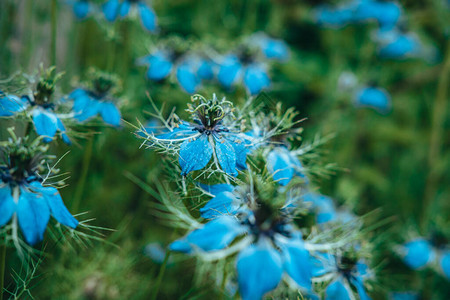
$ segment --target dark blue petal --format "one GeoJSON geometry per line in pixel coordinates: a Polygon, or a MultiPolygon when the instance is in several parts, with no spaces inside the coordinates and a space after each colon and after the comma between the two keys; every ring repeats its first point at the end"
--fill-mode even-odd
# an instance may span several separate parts
{"type": "Polygon", "coordinates": [[[158,52],[155,54],[150,56],[148,60],[149,62],[149,68],[146,74],[148,79],[155,80],[161,80],[168,76],[169,75],[172,68],[172,63],[168,57],[167,55],[162,52],[158,52]]]}
{"type": "Polygon", "coordinates": [[[51,142],[57,131],[58,119],[54,113],[41,109],[34,109],[32,113],[32,117],[33,121],[37,134],[44,137],[44,142],[51,142]]]}
{"type": "Polygon", "coordinates": [[[363,282],[361,277],[358,276],[351,279],[352,284],[356,287],[360,300],[369,300],[371,299],[367,294],[365,290],[363,282]]]}
{"type": "Polygon", "coordinates": [[[240,225],[234,217],[228,216],[223,216],[205,224],[202,228],[194,230],[185,237],[169,245],[171,250],[189,253],[193,250],[198,248],[202,251],[211,251],[223,249],[229,245],[237,236],[242,234],[245,232],[245,228],[240,225]]]}
{"type": "Polygon", "coordinates": [[[130,9],[130,5],[131,5],[129,1],[125,0],[120,4],[119,13],[120,17],[122,18],[126,17],[129,13],[130,9]]]}
{"type": "Polygon", "coordinates": [[[339,279],[335,281],[328,285],[325,292],[325,298],[328,299],[351,300],[351,290],[348,289],[345,285],[342,278],[339,278],[339,279]]]}
{"type": "Polygon", "coordinates": [[[283,186],[287,185],[293,177],[295,172],[294,167],[291,163],[291,160],[289,154],[289,150],[284,147],[276,147],[268,154],[267,161],[267,167],[268,171],[272,174],[273,179],[283,186]]]}
{"type": "Polygon", "coordinates": [[[80,0],[80,1],[75,2],[73,6],[73,10],[75,15],[78,19],[82,19],[86,18],[90,11],[90,3],[84,0],[80,0]]]}
{"type": "Polygon", "coordinates": [[[100,112],[101,116],[105,123],[118,127],[120,124],[121,116],[120,112],[114,104],[110,102],[103,102],[102,104],[101,102],[101,107],[100,112]]]}
{"type": "Polygon", "coordinates": [[[276,288],[281,280],[283,271],[281,255],[270,245],[267,244],[270,242],[261,239],[258,244],[250,246],[240,252],[237,258],[237,268],[240,293],[243,300],[257,300],[262,299],[263,295],[276,288]]]}
{"type": "Polygon", "coordinates": [[[0,117],[7,117],[12,116],[16,113],[25,110],[28,103],[23,99],[13,95],[4,96],[0,94],[0,117]]]}
{"type": "Polygon", "coordinates": [[[431,246],[428,241],[421,238],[410,241],[404,245],[406,254],[403,258],[404,262],[409,266],[414,269],[418,269],[427,265],[431,260],[434,254],[431,246]]]}
{"type": "Polygon", "coordinates": [[[390,96],[384,89],[373,87],[367,87],[362,89],[357,93],[355,105],[359,106],[372,108],[381,113],[386,113],[390,110],[391,104],[390,96]]]}
{"type": "Polygon", "coordinates": [[[440,259],[440,265],[443,272],[447,279],[450,279],[450,251],[445,251],[442,255],[440,259]]]}
{"type": "Polygon", "coordinates": [[[12,216],[15,210],[15,204],[10,187],[7,185],[3,186],[0,186],[0,227],[4,226],[7,222],[8,223],[12,216]]]}
{"type": "Polygon", "coordinates": [[[234,190],[234,186],[230,184],[219,184],[213,185],[199,184],[200,187],[204,190],[210,194],[215,195],[217,195],[223,192],[231,192],[234,190]]]}
{"type": "Polygon", "coordinates": [[[43,195],[44,198],[47,204],[50,209],[51,215],[60,223],[73,229],[77,227],[79,223],[70,213],[64,204],[59,192],[56,188],[50,187],[43,187],[40,183],[35,181],[30,184],[32,190],[39,194],[43,195]]]}
{"type": "Polygon", "coordinates": [[[213,148],[208,139],[207,135],[202,135],[194,139],[189,139],[183,142],[180,147],[179,157],[179,161],[183,176],[187,175],[189,172],[198,170],[202,169],[207,165],[211,158],[213,152],[213,148]]]}
{"type": "Polygon", "coordinates": [[[210,219],[235,212],[236,209],[232,205],[236,198],[233,193],[226,191],[227,192],[222,192],[218,194],[214,197],[203,207],[199,210],[203,218],[210,219]]]}
{"type": "Polygon", "coordinates": [[[254,64],[247,67],[245,71],[244,78],[244,83],[246,87],[251,95],[256,95],[264,89],[270,87],[270,80],[265,69],[258,65],[254,64]]]}
{"type": "Polygon", "coordinates": [[[27,243],[33,245],[43,240],[43,236],[50,217],[50,211],[47,203],[41,195],[31,192],[21,187],[20,191],[21,191],[17,207],[17,216],[19,225],[27,243]]]}
{"type": "Polygon", "coordinates": [[[144,3],[143,4],[142,2],[138,4],[138,7],[141,19],[142,24],[145,29],[152,32],[156,30],[156,16],[155,12],[144,3]]]}
{"type": "Polygon", "coordinates": [[[233,55],[229,55],[220,65],[218,76],[219,81],[224,87],[229,88],[238,80],[242,67],[242,66],[237,57],[233,55]]]}
{"type": "Polygon", "coordinates": [[[222,136],[214,134],[215,144],[215,150],[217,157],[219,163],[223,171],[228,174],[234,176],[238,175],[236,168],[236,155],[233,147],[229,141],[222,136]]]}
{"type": "Polygon", "coordinates": [[[119,11],[119,7],[120,5],[119,0],[109,0],[102,5],[102,9],[105,17],[107,21],[111,22],[115,21],[118,15],[119,11]]]}
{"type": "Polygon", "coordinates": [[[198,66],[197,74],[201,79],[208,80],[212,79],[214,76],[213,68],[213,64],[211,61],[207,60],[202,60],[199,67],[198,66]]]}
{"type": "Polygon", "coordinates": [[[200,83],[200,80],[189,65],[184,63],[180,65],[179,65],[177,69],[176,76],[178,81],[180,85],[186,92],[190,94],[194,94],[196,91],[200,83]]]}
{"type": "Polygon", "coordinates": [[[282,247],[283,253],[284,264],[284,268],[291,278],[301,287],[307,290],[307,291],[311,291],[311,283],[312,271],[311,258],[309,252],[304,248],[304,244],[301,238],[293,238],[287,243],[282,247]]]}

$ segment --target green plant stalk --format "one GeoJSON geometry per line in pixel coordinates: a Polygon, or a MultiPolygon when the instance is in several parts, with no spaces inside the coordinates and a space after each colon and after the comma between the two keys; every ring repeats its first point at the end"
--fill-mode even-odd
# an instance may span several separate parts
{"type": "Polygon", "coordinates": [[[92,155],[94,140],[93,136],[88,142],[86,146],[85,151],[83,158],[82,165],[82,169],[80,177],[77,186],[71,207],[73,212],[77,212],[82,198],[87,177],[91,160],[92,156],[92,155]]]}
{"type": "Polygon", "coordinates": [[[57,0],[51,0],[51,33],[50,54],[50,63],[52,66],[56,66],[56,45],[57,25],[57,0]]]}
{"type": "Polygon", "coordinates": [[[445,116],[448,96],[448,83],[450,80],[450,42],[447,42],[446,49],[446,56],[439,79],[437,88],[436,97],[433,108],[431,130],[430,143],[428,157],[428,162],[429,172],[426,183],[424,195],[424,200],[421,218],[420,222],[422,231],[425,232],[425,228],[427,224],[426,220],[430,212],[433,200],[435,198],[438,185],[439,178],[441,174],[438,170],[437,165],[441,159],[442,141],[443,141],[445,116]]]}
{"type": "Polygon", "coordinates": [[[0,300],[3,300],[4,282],[5,273],[6,263],[6,244],[2,244],[1,246],[0,244],[0,300]]]}
{"type": "Polygon", "coordinates": [[[162,264],[157,278],[156,283],[151,300],[156,300],[159,292],[162,281],[167,265],[171,253],[168,249],[167,251],[164,260],[162,264]]]}

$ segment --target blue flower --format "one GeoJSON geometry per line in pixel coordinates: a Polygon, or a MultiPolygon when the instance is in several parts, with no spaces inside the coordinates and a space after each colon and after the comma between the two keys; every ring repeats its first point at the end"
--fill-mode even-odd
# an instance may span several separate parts
{"type": "Polygon", "coordinates": [[[74,100],[73,109],[75,116],[74,118],[81,122],[85,121],[94,117],[100,115],[105,123],[109,124],[116,127],[120,126],[121,116],[119,109],[116,106],[111,100],[106,98],[106,95],[102,95],[83,89],[75,89],[68,97],[74,100]]]}
{"type": "Polygon", "coordinates": [[[117,17],[124,18],[131,14],[138,14],[142,25],[145,29],[151,32],[156,31],[157,27],[157,18],[155,13],[153,9],[146,4],[143,0],[124,0],[120,4],[118,0],[109,0],[102,5],[102,9],[106,19],[110,22],[114,22],[117,18],[117,17]]]}
{"type": "Polygon", "coordinates": [[[364,287],[364,278],[369,276],[367,265],[361,261],[355,261],[352,259],[344,257],[337,257],[333,255],[325,253],[316,253],[316,256],[313,260],[313,272],[314,276],[323,276],[332,277],[331,281],[326,288],[325,293],[325,299],[339,299],[346,300],[354,299],[352,288],[352,286],[355,287],[360,299],[363,300],[369,300],[370,298],[367,294],[364,287]]]}
{"type": "Polygon", "coordinates": [[[354,102],[355,106],[360,107],[368,107],[373,109],[379,112],[384,114],[390,111],[391,107],[391,100],[390,96],[386,90],[381,88],[371,86],[367,86],[357,90],[354,102]]]}
{"type": "Polygon", "coordinates": [[[375,35],[375,40],[378,45],[378,50],[379,54],[382,58],[391,59],[403,60],[411,58],[422,58],[430,60],[435,59],[437,52],[432,48],[425,48],[416,34],[409,32],[405,32],[396,28],[388,31],[378,31],[375,35]]]}
{"type": "Polygon", "coordinates": [[[63,141],[70,146],[71,142],[66,133],[65,127],[59,117],[53,112],[51,108],[37,107],[31,111],[33,121],[35,128],[37,134],[44,137],[43,141],[47,143],[51,142],[55,136],[57,132],[59,132],[63,141]]]}
{"type": "Polygon", "coordinates": [[[268,171],[272,174],[274,180],[278,182],[280,185],[285,186],[290,182],[295,175],[305,179],[306,183],[308,182],[304,172],[303,166],[297,157],[284,146],[278,146],[269,152],[267,159],[267,167],[268,171]]]}
{"type": "Polygon", "coordinates": [[[26,98],[13,95],[8,95],[0,91],[0,117],[9,117],[14,115],[25,110],[29,104],[29,103],[26,98]]]}
{"type": "Polygon", "coordinates": [[[221,167],[221,170],[230,175],[237,176],[238,170],[242,170],[246,168],[246,157],[249,150],[248,145],[251,143],[250,138],[238,132],[234,132],[222,123],[227,114],[223,106],[231,104],[223,99],[219,102],[215,95],[213,99],[208,101],[199,95],[192,98],[201,101],[196,108],[191,110],[195,124],[183,121],[174,124],[165,131],[154,133],[143,132],[151,143],[150,146],[159,145],[179,145],[179,163],[182,170],[181,174],[185,176],[193,171],[201,170],[206,167],[212,158],[216,167],[221,167]]]}
{"type": "Polygon", "coordinates": [[[12,219],[14,224],[18,224],[27,243],[33,245],[43,240],[44,233],[51,215],[60,223],[71,228],[77,228],[78,222],[69,212],[65,206],[57,189],[43,184],[37,175],[35,164],[39,160],[35,158],[28,161],[28,165],[22,162],[22,165],[26,165],[25,169],[16,166],[19,155],[12,156],[8,152],[6,166],[1,166],[0,171],[0,212],[0,227],[4,226],[12,219]]]}
{"type": "Polygon", "coordinates": [[[73,12],[77,19],[82,20],[86,18],[92,12],[93,8],[91,3],[87,0],[77,0],[72,3],[73,12]]]}
{"type": "Polygon", "coordinates": [[[403,245],[401,252],[403,261],[410,267],[413,269],[419,269],[424,267],[430,263],[433,259],[435,255],[434,249],[433,248],[428,241],[422,238],[418,238],[408,242],[403,245]]]}

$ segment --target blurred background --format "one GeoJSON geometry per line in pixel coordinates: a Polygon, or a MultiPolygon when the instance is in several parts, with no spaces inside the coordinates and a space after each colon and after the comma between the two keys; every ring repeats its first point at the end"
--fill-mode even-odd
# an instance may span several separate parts
{"type": "MultiPolygon", "coordinates": [[[[399,31],[414,35],[416,43],[392,53],[382,52],[387,43],[379,37],[380,22],[344,22],[320,13],[331,7],[343,7],[344,1],[249,0],[245,1],[223,0],[155,0],[147,2],[157,15],[158,31],[150,32],[142,27],[138,16],[109,22],[103,16],[102,1],[88,1],[96,8],[81,18],[74,9],[75,1],[1,0],[0,5],[0,79],[3,91],[15,73],[25,73],[36,79],[41,62],[45,67],[53,65],[64,75],[58,84],[55,98],[62,98],[88,80],[88,72],[93,68],[116,74],[120,82],[114,92],[124,120],[137,125],[136,118],[143,122],[149,118],[145,112],[151,110],[148,94],[158,105],[165,104],[167,114],[174,105],[181,115],[190,95],[179,86],[173,76],[161,81],[146,80],[146,69],[137,60],[166,45],[185,51],[197,50],[214,62],[251,40],[252,34],[260,32],[284,41],[289,48],[289,58],[283,61],[272,61],[266,65],[271,82],[267,95],[287,107],[294,106],[306,120],[302,122],[304,141],[311,141],[317,136],[335,135],[321,147],[325,162],[337,164],[337,172],[312,178],[321,191],[360,216],[375,211],[375,222],[386,222],[382,229],[374,229],[374,256],[379,284],[371,295],[376,299],[387,299],[392,291],[416,291],[419,299],[448,299],[450,295],[449,281],[441,274],[430,269],[415,271],[408,268],[392,250],[392,246],[421,236],[433,241],[436,247],[448,247],[450,202],[450,112],[449,97],[450,43],[450,4],[447,0],[400,1],[401,13],[399,31]],[[368,86],[382,90],[382,95],[364,102],[360,93],[368,86]]],[[[150,205],[155,199],[136,184],[138,178],[149,184],[164,176],[164,163],[157,154],[142,148],[131,127],[123,122],[118,129],[93,122],[87,128],[74,124],[72,136],[73,145],[69,147],[60,142],[51,144],[51,150],[59,157],[69,152],[59,164],[61,171],[70,173],[67,186],[60,191],[72,214],[86,213],[80,218],[93,219],[90,224],[115,230],[105,232],[105,242],[95,242],[86,246],[58,246],[51,242],[45,245],[45,256],[34,274],[24,268],[11,252],[7,265],[16,272],[35,299],[149,299],[156,284],[161,280],[158,299],[212,299],[225,296],[213,283],[192,277],[195,259],[180,256],[168,264],[164,277],[158,279],[166,245],[182,234],[154,216],[150,205]]],[[[197,91],[207,97],[215,93],[237,103],[243,103],[248,96],[242,84],[228,90],[213,79],[202,83],[197,91]]],[[[7,138],[6,127],[13,125],[24,132],[24,126],[11,120],[1,120],[1,139],[7,138]]],[[[14,277],[7,275],[7,287],[13,291],[16,286],[14,277]]],[[[26,292],[19,298],[32,298],[26,292]]]]}

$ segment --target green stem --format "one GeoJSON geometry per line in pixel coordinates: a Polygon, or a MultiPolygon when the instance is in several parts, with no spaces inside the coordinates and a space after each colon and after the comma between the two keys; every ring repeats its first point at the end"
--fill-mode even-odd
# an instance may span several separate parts
{"type": "Polygon", "coordinates": [[[156,300],[159,292],[162,281],[166,268],[171,252],[168,249],[167,251],[164,260],[161,266],[160,271],[158,275],[156,283],[153,294],[151,300],[156,300]]]}
{"type": "Polygon", "coordinates": [[[82,165],[82,169],[75,193],[74,198],[72,205],[72,211],[74,212],[78,211],[79,205],[81,201],[81,199],[83,195],[84,188],[86,181],[92,156],[93,146],[93,142],[94,138],[92,137],[88,142],[86,146],[85,151],[83,158],[82,165]]]}
{"type": "Polygon", "coordinates": [[[56,45],[57,25],[57,0],[51,0],[51,33],[50,54],[50,62],[52,66],[56,66],[56,45]]]}
{"type": "Polygon", "coordinates": [[[2,244],[1,246],[0,244],[0,300],[3,300],[4,284],[5,273],[6,263],[6,244],[2,244]]]}
{"type": "Polygon", "coordinates": [[[435,102],[433,108],[429,153],[428,154],[428,162],[429,172],[425,188],[424,201],[420,223],[422,231],[425,231],[427,217],[430,212],[432,202],[435,197],[441,172],[438,167],[441,160],[441,153],[444,136],[444,129],[445,115],[447,110],[448,88],[448,83],[450,79],[450,42],[447,42],[446,56],[438,83],[435,102]]]}

